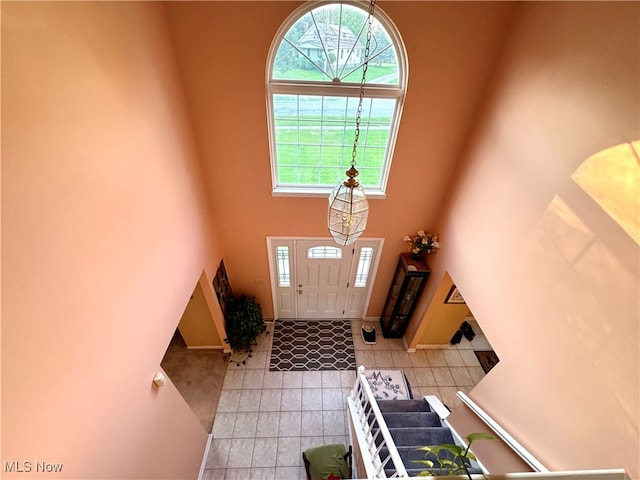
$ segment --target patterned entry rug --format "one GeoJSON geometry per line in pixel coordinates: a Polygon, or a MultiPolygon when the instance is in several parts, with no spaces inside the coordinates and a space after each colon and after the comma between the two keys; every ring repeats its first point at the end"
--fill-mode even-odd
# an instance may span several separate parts
{"type": "Polygon", "coordinates": [[[269,371],[308,371],[331,370],[355,370],[356,364],[355,355],[352,338],[351,325],[350,321],[314,320],[277,320],[275,324],[269,371]]]}

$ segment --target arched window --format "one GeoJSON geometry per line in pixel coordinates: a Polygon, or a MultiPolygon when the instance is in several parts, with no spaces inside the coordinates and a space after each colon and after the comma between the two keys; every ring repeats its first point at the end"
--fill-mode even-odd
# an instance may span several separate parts
{"type": "MultiPolygon", "coordinates": [[[[273,190],[273,195],[328,195],[337,182],[344,178],[351,161],[355,132],[355,121],[362,77],[368,22],[368,4],[359,2],[338,2],[328,3],[306,2],[294,11],[278,30],[270,49],[267,65],[267,98],[273,190]]],[[[376,6],[373,24],[356,162],[360,180],[369,197],[384,197],[407,84],[407,60],[401,38],[390,19],[376,6]]]]}

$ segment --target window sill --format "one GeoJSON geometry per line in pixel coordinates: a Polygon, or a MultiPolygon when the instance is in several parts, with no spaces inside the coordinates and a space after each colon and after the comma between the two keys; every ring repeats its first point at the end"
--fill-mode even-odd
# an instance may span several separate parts
{"type": "MultiPolygon", "coordinates": [[[[288,187],[277,187],[272,190],[272,196],[277,197],[311,197],[324,198],[329,196],[334,189],[331,187],[319,187],[311,189],[310,188],[288,187]]],[[[367,199],[386,199],[386,193],[380,189],[366,188],[365,186],[365,192],[367,199]]]]}

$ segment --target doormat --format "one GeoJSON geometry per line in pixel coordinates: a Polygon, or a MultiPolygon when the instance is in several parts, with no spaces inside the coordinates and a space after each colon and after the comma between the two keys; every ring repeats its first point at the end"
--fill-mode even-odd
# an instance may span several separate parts
{"type": "Polygon", "coordinates": [[[365,373],[365,377],[370,385],[372,392],[376,400],[408,400],[413,398],[410,386],[403,371],[401,370],[372,370],[365,373]]]}
{"type": "Polygon", "coordinates": [[[352,338],[351,325],[350,321],[334,320],[277,320],[275,322],[269,371],[309,371],[332,370],[355,370],[356,366],[355,353],[352,338]]]}
{"type": "Polygon", "coordinates": [[[499,359],[494,351],[474,351],[475,354],[485,374],[489,372],[499,361],[499,359]]]}

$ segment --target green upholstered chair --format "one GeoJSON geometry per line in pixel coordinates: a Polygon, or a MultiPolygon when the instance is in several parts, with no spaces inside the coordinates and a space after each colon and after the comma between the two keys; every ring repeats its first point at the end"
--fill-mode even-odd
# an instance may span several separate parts
{"type": "Polygon", "coordinates": [[[322,480],[327,479],[332,474],[334,478],[343,479],[350,479],[352,470],[352,446],[347,448],[342,444],[332,444],[312,448],[305,450],[302,454],[307,476],[307,480],[322,480]]]}

